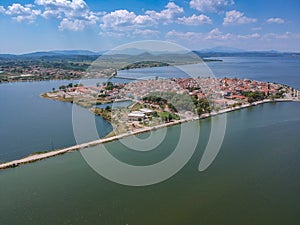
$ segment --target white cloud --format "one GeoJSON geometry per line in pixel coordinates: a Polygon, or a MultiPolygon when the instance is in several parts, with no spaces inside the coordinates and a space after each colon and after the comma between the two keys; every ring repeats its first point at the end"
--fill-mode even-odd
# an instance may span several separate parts
{"type": "Polygon", "coordinates": [[[286,33],[269,33],[265,34],[253,33],[246,34],[228,33],[223,33],[218,29],[214,29],[207,33],[195,32],[181,32],[173,30],[168,32],[165,37],[167,40],[181,44],[194,49],[196,45],[198,50],[200,49],[217,46],[233,46],[236,48],[240,48],[250,50],[264,50],[273,49],[281,51],[297,51],[299,48],[300,33],[284,32],[286,33]]]}
{"type": "Polygon", "coordinates": [[[135,17],[133,23],[139,25],[152,25],[156,23],[154,19],[147,15],[139,15],[135,17]]]}
{"type": "Polygon", "coordinates": [[[178,15],[182,14],[184,11],[182,7],[180,7],[173,2],[170,2],[164,7],[167,8],[159,12],[151,10],[146,11],[145,14],[150,16],[151,18],[159,21],[163,21],[165,24],[173,22],[174,18],[178,15]]]}
{"type": "Polygon", "coordinates": [[[198,16],[197,17],[194,13],[192,16],[188,17],[186,17],[178,18],[178,23],[181,24],[190,25],[194,25],[211,24],[212,22],[212,20],[207,16],[202,14],[198,16]]]}
{"type": "Polygon", "coordinates": [[[10,6],[8,6],[6,11],[4,12],[8,15],[15,15],[27,13],[29,14],[31,11],[32,10],[28,7],[25,7],[19,4],[13,3],[15,4],[13,4],[10,6]]]}
{"type": "Polygon", "coordinates": [[[2,6],[0,6],[0,13],[8,15],[19,22],[25,21],[32,22],[38,17],[36,16],[41,16],[47,19],[52,17],[56,19],[60,20],[59,30],[63,30],[70,29],[68,30],[78,31],[83,30],[87,26],[93,25],[100,20],[100,15],[103,15],[103,12],[97,12],[97,13],[90,11],[87,5],[84,0],[35,0],[34,3],[36,4],[27,4],[23,5],[14,3],[6,9],[2,6]],[[37,6],[40,9],[36,9],[37,6]]]}
{"type": "Polygon", "coordinates": [[[147,37],[151,37],[159,35],[160,32],[155,30],[145,29],[146,30],[136,29],[133,33],[134,36],[140,36],[147,37]]]}
{"type": "Polygon", "coordinates": [[[267,23],[271,23],[284,24],[285,22],[285,20],[281,18],[269,18],[268,20],[267,18],[267,23]]]}
{"type": "Polygon", "coordinates": [[[255,23],[257,20],[258,19],[246,17],[244,14],[244,13],[234,10],[226,12],[226,14],[224,20],[223,25],[236,24],[240,24],[255,23]]]}
{"type": "Polygon", "coordinates": [[[204,12],[217,12],[225,10],[225,9],[234,4],[234,1],[232,0],[191,0],[189,4],[190,4],[190,7],[199,11],[204,12]]]}
{"type": "Polygon", "coordinates": [[[211,30],[206,36],[207,41],[208,40],[212,39],[213,40],[235,40],[256,39],[260,37],[260,34],[256,33],[248,34],[241,34],[225,33],[225,34],[221,32],[218,28],[211,30]]]}
{"type": "Polygon", "coordinates": [[[4,13],[5,12],[5,8],[2,6],[0,6],[0,13],[4,13]]]}
{"type": "Polygon", "coordinates": [[[126,36],[125,33],[120,32],[116,32],[106,31],[105,32],[101,32],[98,34],[102,37],[106,37],[117,38],[121,38],[126,36]]]}
{"type": "Polygon", "coordinates": [[[5,9],[2,5],[0,8],[0,12],[7,15],[12,16],[12,18],[18,21],[19,22],[25,21],[30,23],[34,21],[35,20],[37,16],[41,14],[41,11],[39,10],[33,9],[33,5],[29,5],[23,6],[20,4],[15,3],[7,7],[7,9],[5,9]]]}
{"type": "Polygon", "coordinates": [[[160,32],[156,30],[144,29],[136,29],[129,32],[124,32],[110,31],[100,32],[99,35],[103,37],[121,38],[124,37],[130,38],[134,38],[139,37],[139,38],[143,37],[157,37],[160,33],[160,32]]]}
{"type": "Polygon", "coordinates": [[[268,33],[264,35],[263,35],[262,39],[265,40],[283,39],[300,39],[300,34],[290,32],[286,32],[284,33],[280,33],[282,34],[276,33],[268,33]]]}
{"type": "Polygon", "coordinates": [[[147,15],[139,15],[137,16],[134,12],[130,12],[127,10],[117,10],[115,11],[107,14],[103,16],[102,20],[102,24],[99,26],[104,30],[122,31],[135,29],[138,27],[144,27],[153,25],[155,22],[152,18],[147,15]]]}
{"type": "Polygon", "coordinates": [[[49,9],[65,11],[70,11],[68,12],[84,10],[88,8],[87,4],[82,0],[42,0],[35,0],[35,3],[38,5],[43,6],[49,9]]]}
{"type": "Polygon", "coordinates": [[[254,34],[241,35],[237,35],[237,39],[256,39],[261,37],[261,35],[257,33],[252,33],[254,34]]]}
{"type": "Polygon", "coordinates": [[[172,40],[176,39],[177,40],[179,39],[191,41],[197,40],[201,40],[203,37],[203,33],[191,32],[180,32],[173,30],[171,31],[170,31],[166,34],[166,38],[168,39],[172,39],[172,40]]]}
{"type": "Polygon", "coordinates": [[[109,13],[103,16],[102,20],[103,24],[101,24],[101,28],[110,30],[110,29],[114,30],[118,30],[119,28],[120,27],[132,25],[133,22],[136,17],[136,15],[134,12],[130,12],[127,10],[116,10],[116,11],[109,13]]]}
{"type": "Polygon", "coordinates": [[[212,30],[206,35],[205,34],[205,39],[210,40],[227,40],[232,38],[232,34],[228,33],[227,34],[223,34],[218,28],[216,28],[212,30]]]}
{"type": "Polygon", "coordinates": [[[243,35],[240,34],[226,33],[221,32],[218,28],[216,28],[207,33],[189,32],[178,32],[174,30],[170,31],[166,34],[166,37],[170,39],[180,39],[185,40],[191,42],[196,41],[227,41],[232,40],[230,41],[240,40],[257,39],[261,37],[260,34],[256,33],[243,35]]]}
{"type": "Polygon", "coordinates": [[[107,14],[103,16],[102,20],[102,24],[100,24],[101,29],[104,31],[100,33],[100,36],[117,37],[135,37],[139,36],[148,37],[156,36],[160,33],[158,31],[151,29],[146,29],[158,23],[148,15],[137,15],[133,12],[129,12],[128,10],[117,10],[107,14]]]}
{"type": "Polygon", "coordinates": [[[65,18],[60,22],[59,29],[60,30],[68,30],[77,31],[81,31],[87,26],[95,24],[95,21],[83,20],[76,19],[72,20],[65,18]]]}
{"type": "Polygon", "coordinates": [[[72,18],[86,18],[92,14],[96,14],[92,12],[91,12],[88,7],[84,0],[71,0],[73,1],[65,0],[35,0],[35,3],[40,6],[43,6],[45,9],[43,13],[43,16],[47,18],[52,16],[60,18],[64,17],[69,19],[72,18]]]}
{"type": "Polygon", "coordinates": [[[149,28],[161,22],[166,24],[167,23],[171,23],[176,21],[176,16],[183,13],[183,8],[179,7],[173,2],[169,2],[165,7],[165,9],[159,12],[150,10],[146,11],[145,14],[139,15],[125,9],[118,10],[105,14],[102,18],[102,22],[100,26],[103,31],[100,35],[104,36],[106,31],[109,36],[114,36],[113,32],[127,32],[126,36],[130,34],[135,35],[141,35],[146,36],[157,35],[157,31],[150,30],[149,28]]]}
{"type": "Polygon", "coordinates": [[[101,12],[97,13],[90,11],[85,1],[83,0],[35,0],[36,4],[45,8],[44,12],[42,14],[43,18],[48,18],[52,17],[57,18],[61,20],[59,27],[60,30],[64,30],[68,29],[69,30],[78,31],[82,30],[87,26],[94,25],[100,19],[99,16],[103,13],[101,12]]]}
{"type": "Polygon", "coordinates": [[[179,7],[173,2],[169,2],[165,7],[165,9],[159,12],[151,10],[146,11],[144,15],[137,15],[133,12],[131,12],[125,9],[115,11],[108,13],[102,17],[102,24],[99,25],[103,30],[112,31],[127,31],[144,28],[157,24],[160,22],[166,23],[170,23],[174,22],[176,16],[183,13],[183,8],[179,7]]]}

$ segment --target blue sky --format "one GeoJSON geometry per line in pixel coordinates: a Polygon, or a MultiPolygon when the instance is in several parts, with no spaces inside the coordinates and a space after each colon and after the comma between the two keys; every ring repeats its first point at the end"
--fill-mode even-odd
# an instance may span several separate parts
{"type": "Polygon", "coordinates": [[[21,53],[37,51],[65,49],[84,49],[96,51],[107,50],[128,42],[146,40],[161,40],[174,42],[190,49],[197,50],[219,46],[224,46],[250,50],[261,50],[300,51],[300,1],[296,0],[202,0],[169,1],[161,0],[142,1],[134,0],[99,0],[95,1],[89,0],[5,0],[0,2],[0,27],[1,31],[0,40],[0,53],[21,53]]]}

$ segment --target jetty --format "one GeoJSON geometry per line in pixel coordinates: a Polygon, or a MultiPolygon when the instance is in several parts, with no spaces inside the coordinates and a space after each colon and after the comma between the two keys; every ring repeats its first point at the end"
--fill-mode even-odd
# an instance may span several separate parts
{"type": "Polygon", "coordinates": [[[150,127],[145,127],[137,129],[136,130],[110,137],[104,138],[86,143],[80,144],[73,146],[44,153],[37,154],[33,154],[24,158],[4,163],[0,164],[0,170],[4,169],[17,167],[20,165],[34,162],[52,157],[70,152],[81,150],[91,147],[110,142],[114,141],[134,135],[140,134],[145,132],[154,131],[158,129],[197,120],[204,119],[226,113],[233,111],[242,109],[262,104],[274,102],[300,102],[299,98],[288,98],[284,99],[277,99],[273,100],[267,99],[260,101],[255,102],[250,104],[250,103],[239,106],[224,109],[217,112],[208,113],[204,114],[199,117],[192,117],[158,125],[150,127]]]}

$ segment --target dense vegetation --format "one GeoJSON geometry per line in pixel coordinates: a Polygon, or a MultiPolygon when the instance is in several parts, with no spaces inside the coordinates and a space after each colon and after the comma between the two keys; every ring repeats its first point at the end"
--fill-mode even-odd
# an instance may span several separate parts
{"type": "Polygon", "coordinates": [[[34,80],[38,81],[41,80],[64,79],[79,79],[82,77],[82,73],[87,70],[91,63],[94,59],[94,57],[85,57],[76,56],[72,57],[46,57],[38,58],[34,57],[6,58],[0,58],[0,71],[2,71],[0,74],[0,82],[26,81],[30,81],[34,80]]]}
{"type": "Polygon", "coordinates": [[[145,53],[137,55],[118,54],[112,55],[70,55],[42,53],[31,53],[33,54],[19,55],[0,55],[0,82],[31,81],[62,79],[76,79],[101,77],[105,76],[106,77],[115,76],[117,70],[150,67],[155,67],[173,65],[181,65],[183,64],[198,63],[202,60],[193,53],[181,54],[166,54],[154,55],[145,53]]]}
{"type": "Polygon", "coordinates": [[[104,118],[105,120],[110,121],[111,121],[112,112],[110,107],[108,105],[105,109],[99,108],[91,108],[90,110],[97,115],[98,115],[104,118]]]}
{"type": "Polygon", "coordinates": [[[133,63],[122,68],[120,69],[122,70],[126,70],[138,68],[142,68],[157,67],[169,66],[169,64],[168,63],[152,61],[141,61],[143,62],[139,62],[133,63]]]}
{"type": "Polygon", "coordinates": [[[198,114],[199,115],[211,112],[211,108],[208,99],[204,98],[191,97],[187,94],[179,94],[181,95],[171,92],[166,92],[160,93],[156,92],[158,93],[152,93],[149,95],[143,98],[143,101],[147,103],[160,105],[159,106],[163,109],[168,109],[172,112],[185,111],[190,111],[198,114]]]}
{"type": "Polygon", "coordinates": [[[248,98],[248,102],[251,103],[256,102],[254,101],[259,101],[263,100],[267,97],[264,92],[245,92],[241,93],[244,94],[242,95],[248,98]]]}

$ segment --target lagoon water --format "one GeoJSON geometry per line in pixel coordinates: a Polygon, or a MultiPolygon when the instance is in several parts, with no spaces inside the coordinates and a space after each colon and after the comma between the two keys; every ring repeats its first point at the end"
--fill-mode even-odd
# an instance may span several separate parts
{"type": "MultiPolygon", "coordinates": [[[[258,224],[266,224],[279,225],[300,223],[299,193],[300,189],[300,144],[299,140],[300,126],[300,103],[278,103],[261,105],[256,107],[233,112],[228,114],[228,119],[226,135],[220,152],[211,166],[205,172],[198,172],[198,167],[210,128],[210,120],[201,120],[201,138],[195,153],[186,166],[177,174],[165,182],[146,187],[127,187],[112,182],[105,179],[92,170],[84,160],[79,152],[71,153],[64,155],[0,172],[0,202],[1,224],[102,224],[122,225],[131,224],[195,225],[208,224],[216,225],[239,224],[249,225],[258,224]]],[[[177,142],[179,126],[169,128],[168,136],[158,148],[145,154],[138,154],[127,149],[118,142],[108,143],[107,147],[114,156],[125,162],[134,163],[153,163],[166,157],[170,152],[169,147],[177,142]]],[[[188,124],[192,127],[195,122],[188,124]]]]}
{"type": "Polygon", "coordinates": [[[269,82],[273,82],[285,84],[291,86],[295,88],[300,89],[300,58],[290,57],[226,57],[220,58],[224,61],[220,64],[217,62],[212,62],[207,65],[212,69],[212,70],[217,77],[224,77],[224,75],[230,77],[247,78],[262,81],[269,82]]]}
{"type": "MultiPolygon", "coordinates": [[[[76,145],[76,141],[73,133],[72,116],[73,105],[70,103],[66,103],[47,99],[40,97],[40,94],[51,91],[54,86],[57,90],[59,86],[68,84],[72,81],[64,80],[60,81],[53,81],[31,82],[0,84],[0,102],[1,106],[0,121],[0,135],[1,139],[0,146],[0,163],[24,157],[35,152],[51,150],[76,145]]],[[[82,111],[85,117],[94,117],[99,137],[103,137],[112,130],[112,126],[106,121],[100,117],[94,115],[87,110],[82,111]]],[[[104,79],[98,79],[89,81],[80,81],[83,82],[89,82],[93,83],[105,81],[104,79]]],[[[123,82],[125,80],[115,79],[116,82],[123,82]]],[[[73,81],[74,84],[79,81],[73,81]]],[[[118,106],[118,103],[113,104],[118,106]]]]}
{"type": "MultiPolygon", "coordinates": [[[[61,85],[69,83],[71,81],[45,81],[43,82],[34,82],[3,84],[0,85],[0,102],[1,106],[0,129],[0,162],[3,162],[23,157],[38,151],[43,151],[66,147],[77,144],[73,134],[72,119],[72,104],[43,99],[39,95],[44,92],[51,90],[53,87],[57,88],[61,85]]],[[[211,62],[207,64],[215,76],[220,77],[226,76],[230,77],[249,78],[264,81],[283,83],[294,87],[300,89],[300,58],[258,57],[247,57],[237,58],[227,57],[221,58],[224,62],[211,62]]],[[[154,68],[138,69],[126,71],[119,71],[118,75],[121,77],[129,77],[134,78],[149,77],[159,75],[163,77],[178,77],[187,76],[183,71],[173,67],[164,67],[160,68],[154,68]]],[[[98,132],[100,137],[111,131],[111,125],[99,117],[95,117],[98,132]]],[[[128,82],[128,80],[124,80],[114,79],[119,82],[128,82]]],[[[86,111],[87,116],[94,116],[86,111]]]]}
{"type": "MultiPolygon", "coordinates": [[[[290,57],[219,57],[218,59],[224,60],[221,62],[211,62],[205,63],[206,66],[197,66],[196,70],[203,70],[198,74],[204,76],[213,75],[216,77],[228,77],[247,78],[261,81],[281,83],[300,89],[300,58],[290,57]],[[213,73],[208,73],[207,66],[212,72],[213,73]]],[[[175,67],[163,67],[161,68],[150,68],[119,71],[118,75],[122,77],[135,78],[140,78],[152,76],[173,77],[182,77],[187,75],[183,71],[175,67]]]]}
{"type": "MultiPolygon", "coordinates": [[[[149,187],[128,187],[116,184],[103,178],[90,168],[79,152],[75,152],[11,169],[0,171],[0,208],[1,224],[109,224],[114,225],[139,224],[188,225],[267,224],[300,224],[300,196],[300,146],[299,136],[300,130],[300,103],[272,103],[227,113],[227,127],[224,141],[219,154],[210,167],[202,173],[197,169],[210,133],[210,119],[188,123],[191,127],[200,122],[201,132],[200,139],[193,157],[181,171],[167,181],[149,187]]],[[[52,81],[48,82],[6,84],[0,86],[1,118],[0,125],[1,139],[0,160],[16,158],[34,151],[47,149],[44,144],[51,148],[51,137],[54,141],[55,147],[71,145],[75,141],[71,124],[71,104],[52,101],[38,97],[39,94],[65,82],[52,81]]],[[[210,66],[216,74],[228,71],[232,76],[243,77],[245,73],[247,78],[285,83],[300,89],[299,59],[275,59],[279,62],[269,58],[262,59],[258,58],[224,58],[224,63],[214,62],[210,66]],[[280,75],[279,71],[285,72],[280,75]]],[[[141,153],[129,150],[118,141],[106,144],[111,154],[125,162],[136,164],[150,164],[166,158],[171,152],[171,146],[176,145],[180,131],[180,126],[169,127],[165,141],[152,151],[141,153]]],[[[99,132],[106,132],[110,125],[98,117],[97,121],[99,132]]],[[[143,134],[139,137],[144,138],[148,134],[143,134]]]]}
{"type": "MultiPolygon", "coordinates": [[[[73,134],[72,121],[72,104],[49,100],[40,97],[40,94],[49,91],[54,87],[58,88],[61,85],[71,83],[68,81],[48,81],[46,82],[31,82],[4,84],[0,84],[0,101],[1,105],[0,128],[0,135],[1,139],[0,146],[0,162],[3,162],[24,157],[34,152],[50,150],[75,145],[76,141],[73,134]]],[[[108,133],[111,128],[110,124],[100,117],[94,117],[98,126],[98,133],[102,136],[108,133]]],[[[87,115],[93,116],[93,114],[86,110],[87,115]]]]}

